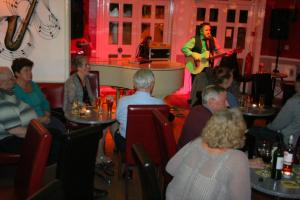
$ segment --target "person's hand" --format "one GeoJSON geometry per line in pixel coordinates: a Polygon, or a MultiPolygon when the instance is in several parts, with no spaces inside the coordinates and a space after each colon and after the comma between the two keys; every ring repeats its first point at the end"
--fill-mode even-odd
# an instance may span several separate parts
{"type": "Polygon", "coordinates": [[[208,60],[210,56],[210,52],[208,51],[206,51],[202,53],[201,56],[201,60],[208,60]]]}
{"type": "Polygon", "coordinates": [[[200,60],[201,58],[201,54],[197,53],[198,52],[193,52],[191,56],[192,56],[194,60],[200,60]]]}
{"type": "Polygon", "coordinates": [[[38,119],[41,123],[46,124],[50,123],[50,117],[47,115],[45,115],[38,118],[38,119]]]}

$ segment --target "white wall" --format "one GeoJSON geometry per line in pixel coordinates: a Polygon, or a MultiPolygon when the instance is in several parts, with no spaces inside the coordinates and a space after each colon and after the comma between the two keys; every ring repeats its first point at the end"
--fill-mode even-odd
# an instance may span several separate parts
{"type": "MultiPolygon", "coordinates": [[[[21,46],[18,50],[12,52],[12,55],[6,48],[4,44],[4,38],[6,34],[7,27],[7,23],[4,16],[16,14],[23,19],[26,17],[29,5],[28,0],[18,3],[15,8],[9,6],[9,4],[3,1],[0,2],[0,51],[3,47],[5,49],[0,54],[0,66],[11,66],[12,60],[16,57],[26,57],[34,62],[33,73],[33,79],[38,82],[64,82],[67,78],[69,74],[69,68],[70,58],[69,54],[70,28],[70,0],[53,0],[49,1],[45,0],[39,0],[37,6],[36,6],[21,46]],[[58,24],[53,17],[51,19],[49,9],[57,19],[58,24]],[[41,24],[44,29],[39,33],[38,28],[41,24]],[[24,50],[25,54],[24,56],[21,50],[24,50]],[[51,33],[55,35],[52,39],[51,33]],[[28,46],[28,42],[33,45],[28,46]],[[55,23],[59,26],[54,27],[55,23]]],[[[6,2],[15,2],[17,1],[9,0],[6,2]]],[[[18,27],[21,23],[21,20],[18,21],[18,27]]]]}

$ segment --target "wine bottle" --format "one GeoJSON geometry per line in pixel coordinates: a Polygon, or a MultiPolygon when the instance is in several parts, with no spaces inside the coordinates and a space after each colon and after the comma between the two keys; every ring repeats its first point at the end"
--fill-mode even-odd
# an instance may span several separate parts
{"type": "Polygon", "coordinates": [[[283,166],[283,150],[281,144],[279,143],[277,148],[276,149],[273,153],[272,163],[271,178],[276,180],[280,180],[281,178],[283,166]]]}
{"type": "Polygon", "coordinates": [[[294,151],[293,146],[293,135],[291,135],[289,139],[288,146],[286,150],[284,152],[283,165],[282,174],[286,177],[290,177],[292,174],[293,155],[294,151]]]}

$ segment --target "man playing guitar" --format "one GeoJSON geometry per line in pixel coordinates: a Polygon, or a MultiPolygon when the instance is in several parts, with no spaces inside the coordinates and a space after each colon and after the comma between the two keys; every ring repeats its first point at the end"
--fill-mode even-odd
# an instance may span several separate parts
{"type": "Polygon", "coordinates": [[[201,88],[202,88],[211,83],[212,68],[214,67],[214,58],[221,57],[227,55],[229,55],[233,52],[228,53],[223,50],[217,42],[216,38],[211,35],[211,27],[209,23],[203,22],[200,26],[200,34],[196,34],[196,36],[192,38],[186,43],[184,45],[181,50],[186,57],[186,67],[190,72],[192,76],[192,85],[191,100],[195,94],[201,88]],[[197,85],[195,87],[193,83],[196,75],[198,75],[197,85]],[[192,89],[196,87],[198,89],[192,89]]]}

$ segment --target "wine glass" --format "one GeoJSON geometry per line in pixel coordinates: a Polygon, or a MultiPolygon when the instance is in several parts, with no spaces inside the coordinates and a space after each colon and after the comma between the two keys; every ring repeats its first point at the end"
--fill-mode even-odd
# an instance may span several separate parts
{"type": "Polygon", "coordinates": [[[258,152],[258,156],[260,156],[261,157],[263,161],[266,165],[263,170],[263,173],[267,176],[269,176],[270,173],[269,166],[270,163],[272,158],[272,154],[270,145],[267,141],[263,140],[265,141],[262,141],[261,146],[260,144],[257,150],[258,152]]]}

